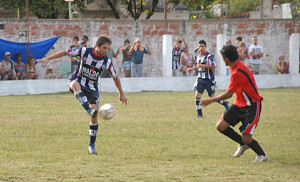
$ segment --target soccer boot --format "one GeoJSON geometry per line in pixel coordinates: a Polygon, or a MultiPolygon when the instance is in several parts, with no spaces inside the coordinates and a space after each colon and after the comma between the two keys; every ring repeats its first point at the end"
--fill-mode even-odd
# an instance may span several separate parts
{"type": "Polygon", "coordinates": [[[234,154],[234,157],[241,157],[239,156],[243,155],[244,152],[248,149],[249,149],[249,146],[245,145],[239,145],[237,150],[234,154]]]}
{"type": "Polygon", "coordinates": [[[95,149],[95,144],[93,144],[89,146],[89,153],[92,154],[96,154],[97,156],[97,153],[95,149]]]}
{"type": "Polygon", "coordinates": [[[257,155],[254,161],[255,162],[263,162],[267,161],[267,155],[266,154],[264,155],[257,155]]]}

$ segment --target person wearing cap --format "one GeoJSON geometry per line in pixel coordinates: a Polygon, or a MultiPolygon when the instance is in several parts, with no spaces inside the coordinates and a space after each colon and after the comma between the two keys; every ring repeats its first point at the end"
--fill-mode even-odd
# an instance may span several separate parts
{"type": "Polygon", "coordinates": [[[149,45],[147,42],[145,45],[147,47],[143,47],[142,44],[141,39],[139,38],[137,38],[134,43],[134,45],[130,48],[129,52],[132,53],[131,71],[131,76],[134,77],[142,77],[143,75],[143,60],[144,54],[152,55],[150,50],[149,45]]]}
{"type": "Polygon", "coordinates": [[[0,70],[1,74],[1,80],[16,80],[17,78],[14,70],[14,66],[13,61],[9,58],[11,58],[11,53],[9,52],[5,52],[4,57],[5,55],[5,59],[2,62],[0,70]]]}

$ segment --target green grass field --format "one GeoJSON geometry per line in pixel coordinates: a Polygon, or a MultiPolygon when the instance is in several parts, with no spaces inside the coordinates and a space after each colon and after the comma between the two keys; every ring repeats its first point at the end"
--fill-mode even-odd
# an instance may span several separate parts
{"type": "MultiPolygon", "coordinates": [[[[223,106],[215,103],[203,109],[205,120],[191,120],[196,115],[193,92],[155,92],[127,93],[126,95],[130,102],[128,106],[120,106],[117,93],[100,93],[100,104],[113,103],[117,111],[116,116],[111,120],[105,121],[101,119],[96,146],[98,156],[88,154],[89,132],[89,118],[87,114],[71,93],[45,95],[17,96],[0,97],[0,181],[162,181],[276,181],[300,181],[300,87],[291,89],[272,89],[260,90],[260,94],[264,97],[261,119],[254,135],[268,155],[268,161],[264,163],[253,163],[256,154],[249,149],[240,159],[231,157],[236,150],[237,144],[221,134],[215,128],[215,124],[224,110],[223,106]]],[[[239,125],[233,129],[238,130],[239,125]]],[[[208,97],[206,92],[204,98],[208,97]]],[[[229,101],[233,103],[233,98],[229,101]]]]}

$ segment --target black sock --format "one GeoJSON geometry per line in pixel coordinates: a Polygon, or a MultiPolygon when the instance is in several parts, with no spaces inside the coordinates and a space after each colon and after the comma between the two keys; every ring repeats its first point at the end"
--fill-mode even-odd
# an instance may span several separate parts
{"type": "Polygon", "coordinates": [[[76,98],[81,104],[84,108],[85,110],[89,112],[91,110],[89,106],[89,103],[88,103],[86,95],[81,91],[79,90],[80,91],[75,91],[74,94],[76,98]]]}
{"type": "Polygon", "coordinates": [[[95,143],[97,135],[98,127],[98,123],[90,123],[90,127],[89,131],[90,135],[90,144],[88,145],[91,145],[95,143]]]}
{"type": "Polygon", "coordinates": [[[200,117],[204,116],[202,114],[202,106],[200,104],[201,98],[196,98],[196,108],[198,116],[202,116],[200,117]]]}
{"type": "Polygon", "coordinates": [[[242,140],[242,139],[241,135],[240,135],[236,132],[230,127],[227,128],[227,129],[222,132],[221,133],[233,140],[241,145],[245,145],[242,140]]]}
{"type": "Polygon", "coordinates": [[[252,141],[248,146],[258,155],[265,155],[265,153],[261,147],[256,140],[252,139],[252,141]]]}

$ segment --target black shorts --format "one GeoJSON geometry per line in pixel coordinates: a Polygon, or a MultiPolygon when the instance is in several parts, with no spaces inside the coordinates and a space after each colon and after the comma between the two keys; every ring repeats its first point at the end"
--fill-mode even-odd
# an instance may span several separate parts
{"type": "Polygon", "coordinates": [[[213,96],[215,93],[215,82],[209,79],[203,79],[199,78],[197,81],[197,92],[203,94],[204,90],[207,90],[209,96],[213,96]]]}
{"type": "Polygon", "coordinates": [[[247,107],[238,107],[234,105],[233,105],[226,111],[225,112],[222,119],[232,126],[234,126],[241,121],[242,122],[242,126],[239,128],[240,132],[251,134],[253,134],[255,128],[257,127],[260,116],[261,110],[261,101],[259,101],[247,107]]]}

